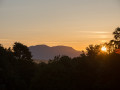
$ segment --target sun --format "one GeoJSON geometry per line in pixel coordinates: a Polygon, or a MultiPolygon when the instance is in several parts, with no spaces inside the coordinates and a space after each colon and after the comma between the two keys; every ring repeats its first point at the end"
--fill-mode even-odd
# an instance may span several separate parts
{"type": "Polygon", "coordinates": [[[105,46],[104,46],[100,49],[105,52],[107,51],[107,50],[105,46]]]}

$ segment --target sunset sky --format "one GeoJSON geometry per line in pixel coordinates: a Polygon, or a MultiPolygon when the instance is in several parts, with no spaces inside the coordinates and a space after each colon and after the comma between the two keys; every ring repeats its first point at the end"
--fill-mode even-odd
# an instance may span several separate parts
{"type": "Polygon", "coordinates": [[[99,44],[111,40],[113,37],[112,33],[115,29],[116,28],[120,26],[120,0],[0,0],[0,43],[4,45],[2,46],[8,47],[12,45],[16,41],[22,42],[24,44],[28,46],[41,44],[45,44],[49,46],[53,46],[60,45],[70,46],[76,49],[77,50],[83,50],[90,44],[99,44]]]}

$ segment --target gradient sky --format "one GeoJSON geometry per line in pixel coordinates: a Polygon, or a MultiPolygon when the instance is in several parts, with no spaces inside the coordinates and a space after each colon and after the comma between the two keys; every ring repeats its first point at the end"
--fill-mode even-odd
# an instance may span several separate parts
{"type": "Polygon", "coordinates": [[[118,27],[120,26],[120,0],[0,0],[0,43],[4,45],[6,47],[13,45],[14,42],[17,41],[21,42],[27,45],[27,46],[41,44],[45,44],[51,46],[59,45],[63,45],[70,46],[78,50],[83,50],[90,44],[99,44],[108,41],[113,38],[112,32],[118,27]]]}

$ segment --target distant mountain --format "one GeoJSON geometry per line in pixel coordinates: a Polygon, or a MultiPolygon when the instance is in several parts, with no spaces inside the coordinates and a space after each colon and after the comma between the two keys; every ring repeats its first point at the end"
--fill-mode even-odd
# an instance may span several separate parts
{"type": "Polygon", "coordinates": [[[33,59],[42,60],[47,60],[52,59],[55,57],[53,56],[62,55],[66,55],[70,57],[75,57],[80,55],[81,53],[81,52],[76,50],[71,47],[65,46],[56,46],[50,47],[46,45],[38,45],[34,46],[30,46],[29,49],[31,51],[33,58],[33,59]]]}

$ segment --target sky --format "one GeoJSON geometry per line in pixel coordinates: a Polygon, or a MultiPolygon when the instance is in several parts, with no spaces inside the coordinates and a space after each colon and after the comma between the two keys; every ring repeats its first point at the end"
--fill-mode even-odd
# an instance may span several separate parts
{"type": "Polygon", "coordinates": [[[100,44],[106,42],[114,38],[113,37],[112,32],[118,27],[120,26],[120,0],[0,0],[0,42],[3,46],[8,47],[12,46],[15,41],[20,42],[28,46],[34,45],[45,44],[49,46],[54,46],[59,45],[70,46],[77,50],[85,50],[86,47],[91,44],[100,44]]]}

